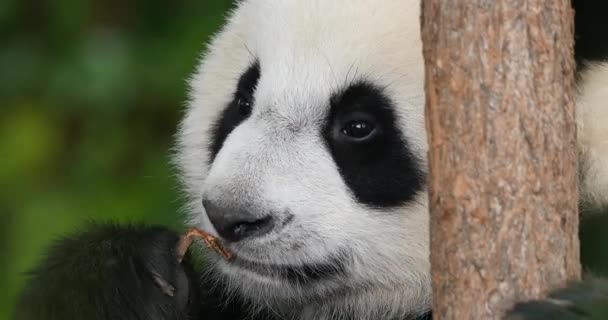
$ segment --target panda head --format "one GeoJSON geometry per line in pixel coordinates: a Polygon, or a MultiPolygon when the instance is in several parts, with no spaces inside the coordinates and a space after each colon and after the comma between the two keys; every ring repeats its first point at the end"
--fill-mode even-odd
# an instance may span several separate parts
{"type": "Polygon", "coordinates": [[[346,1],[250,0],[240,2],[223,29],[212,42],[191,82],[189,107],[181,126],[177,161],[190,203],[191,223],[220,236],[237,256],[233,262],[216,261],[216,268],[235,292],[255,302],[305,309],[347,310],[385,316],[419,314],[430,306],[430,282],[428,213],[425,192],[426,144],[423,114],[424,103],[422,50],[419,35],[419,0],[346,1]]]}

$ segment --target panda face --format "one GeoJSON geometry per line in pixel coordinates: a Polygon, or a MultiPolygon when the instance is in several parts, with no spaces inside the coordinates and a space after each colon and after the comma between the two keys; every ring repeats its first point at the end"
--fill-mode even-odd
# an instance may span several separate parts
{"type": "Polygon", "coordinates": [[[241,2],[225,27],[214,40],[191,82],[191,101],[180,131],[177,161],[190,203],[191,223],[224,239],[236,256],[232,262],[216,260],[216,269],[238,293],[253,300],[278,305],[321,305],[352,310],[391,310],[388,316],[421,313],[430,306],[428,215],[425,191],[426,145],[424,126],[423,62],[419,34],[419,4],[417,0],[347,1],[250,0],[241,2]]]}

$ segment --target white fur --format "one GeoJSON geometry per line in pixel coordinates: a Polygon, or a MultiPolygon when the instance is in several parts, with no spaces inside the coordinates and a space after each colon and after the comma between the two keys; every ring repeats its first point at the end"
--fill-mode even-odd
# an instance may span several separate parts
{"type": "MultiPolygon", "coordinates": [[[[359,319],[377,319],[421,313],[429,309],[431,303],[427,199],[423,194],[407,206],[388,211],[373,210],[356,202],[342,180],[330,155],[323,146],[319,128],[328,111],[330,94],[363,77],[386,88],[397,109],[404,136],[425,167],[427,148],[424,127],[424,77],[419,25],[419,0],[251,0],[241,2],[223,29],[215,38],[191,82],[191,99],[179,133],[179,147],[176,159],[189,200],[192,224],[214,232],[201,205],[202,194],[215,201],[251,206],[261,210],[292,213],[295,219],[281,231],[230,248],[239,254],[252,260],[284,264],[322,262],[331,255],[346,249],[351,261],[347,276],[305,288],[289,285],[280,280],[266,277],[217,261],[217,269],[228,279],[231,289],[258,304],[263,304],[286,316],[298,314],[304,319],[329,319],[341,311],[352,311],[359,319]],[[261,63],[261,77],[255,93],[255,105],[252,115],[229,135],[212,166],[208,167],[209,129],[231,99],[239,77],[255,58],[261,63]]],[[[608,195],[608,151],[607,138],[608,108],[599,105],[608,98],[608,90],[602,84],[583,89],[585,110],[580,114],[582,149],[588,165],[583,186],[596,190],[584,193],[596,202],[607,200],[601,195],[608,195]]],[[[607,83],[608,74],[590,71],[585,81],[607,83]]]]}
{"type": "Polygon", "coordinates": [[[583,200],[594,207],[608,205],[608,63],[591,65],[582,75],[579,87],[579,98],[577,102],[578,135],[581,158],[580,164],[581,176],[581,195],[583,200]]]}

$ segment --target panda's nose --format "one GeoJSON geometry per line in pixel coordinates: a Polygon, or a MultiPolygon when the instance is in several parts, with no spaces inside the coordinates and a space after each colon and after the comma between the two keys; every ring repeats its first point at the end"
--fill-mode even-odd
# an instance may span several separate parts
{"type": "Polygon", "coordinates": [[[236,242],[248,238],[259,237],[271,231],[274,226],[274,221],[273,217],[269,215],[260,217],[248,210],[231,208],[229,209],[216,204],[212,201],[205,199],[202,202],[208,217],[215,229],[222,238],[231,242],[236,242]]]}

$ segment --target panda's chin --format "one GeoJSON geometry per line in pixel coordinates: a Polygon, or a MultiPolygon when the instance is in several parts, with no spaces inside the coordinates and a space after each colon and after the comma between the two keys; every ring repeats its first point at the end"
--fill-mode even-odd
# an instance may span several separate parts
{"type": "Polygon", "coordinates": [[[350,275],[350,265],[348,261],[339,259],[338,256],[326,259],[318,262],[301,264],[277,263],[273,261],[254,261],[237,256],[229,262],[222,260],[217,266],[227,283],[242,296],[253,301],[278,305],[287,303],[290,305],[301,304],[336,295],[344,290],[343,284],[348,282],[350,275]]]}

